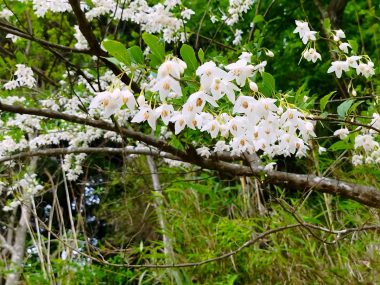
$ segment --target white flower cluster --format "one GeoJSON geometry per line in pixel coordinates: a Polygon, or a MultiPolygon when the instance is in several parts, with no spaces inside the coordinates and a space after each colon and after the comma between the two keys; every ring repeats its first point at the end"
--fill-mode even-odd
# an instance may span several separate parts
{"type": "Polygon", "coordinates": [[[255,0],[229,0],[228,16],[224,16],[221,20],[225,20],[227,25],[232,26],[238,22],[240,17],[250,9],[251,7],[255,2],[255,0]]]}
{"type": "MultiPolygon", "coordinates": [[[[158,68],[156,80],[151,84],[151,91],[158,92],[161,105],[156,102],[154,108],[146,102],[145,97],[141,94],[137,100],[138,108],[131,122],[138,123],[147,122],[154,130],[159,117],[166,126],[170,122],[174,123],[175,134],[182,132],[186,127],[208,133],[212,138],[222,137],[220,141],[215,145],[214,152],[231,150],[232,155],[239,155],[243,152],[255,152],[259,151],[270,157],[281,155],[287,156],[294,154],[298,157],[304,156],[308,148],[307,141],[314,136],[314,126],[299,110],[277,106],[277,100],[263,97],[259,94],[255,97],[240,94],[247,83],[254,94],[258,92],[257,85],[250,79],[257,74],[264,71],[266,62],[262,62],[256,65],[251,65],[251,54],[243,53],[237,62],[229,64],[223,70],[210,60],[197,68],[196,74],[200,79],[200,90],[190,94],[185,103],[179,109],[175,110],[175,106],[167,102],[183,95],[179,80],[186,67],[186,63],[175,57],[168,59],[158,68]],[[225,97],[233,106],[233,115],[225,113],[217,114],[218,100],[225,97]]],[[[97,95],[91,104],[92,107],[96,106],[102,108],[104,113],[108,116],[116,112],[123,104],[133,101],[128,108],[132,113],[136,105],[132,93],[115,89],[111,91],[106,91],[97,95]],[[128,95],[128,102],[122,102],[126,95],[128,95]]],[[[211,154],[207,147],[203,147],[197,150],[200,155],[207,157],[211,154]]]]}
{"type": "Polygon", "coordinates": [[[234,34],[234,38],[235,37],[232,43],[235,45],[241,45],[242,35],[243,34],[242,30],[238,29],[237,28],[234,34]]]}
{"type": "MultiPolygon", "coordinates": [[[[380,164],[380,146],[378,141],[379,139],[379,133],[372,129],[369,130],[362,128],[360,134],[356,135],[354,145],[355,153],[352,158],[352,164],[355,166],[366,164],[380,164]]],[[[380,116],[378,113],[374,113],[373,118],[369,125],[378,130],[380,130],[380,116]]],[[[336,131],[333,134],[343,140],[348,136],[349,132],[347,128],[343,128],[336,131]]]]}
{"type": "Polygon", "coordinates": [[[185,33],[180,31],[183,27],[183,21],[185,24],[194,12],[191,10],[184,7],[181,14],[182,19],[173,14],[172,9],[178,6],[182,1],[165,1],[164,4],[159,3],[151,7],[148,4],[145,0],[136,0],[130,2],[126,7],[122,7],[119,5],[115,13],[115,19],[128,20],[140,25],[142,30],[152,34],[157,33],[163,33],[163,38],[166,42],[185,41],[185,33]]]}
{"type": "MultiPolygon", "coordinates": [[[[298,33],[301,39],[304,44],[308,44],[309,40],[311,42],[315,42],[316,38],[315,36],[317,32],[315,31],[311,31],[309,27],[307,22],[296,20],[295,22],[297,26],[293,33],[298,33]]],[[[303,53],[303,57],[308,61],[312,61],[314,64],[318,59],[321,60],[321,55],[319,54],[315,48],[306,48],[303,53]]]]}
{"type": "Polygon", "coordinates": [[[65,172],[66,172],[66,176],[69,181],[73,181],[77,180],[79,176],[83,173],[83,169],[82,164],[85,159],[87,155],[88,154],[82,153],[78,154],[71,154],[65,155],[62,167],[65,172]]]}
{"type": "Polygon", "coordinates": [[[35,130],[39,130],[41,128],[40,125],[41,117],[28,115],[22,114],[15,114],[14,118],[9,118],[7,122],[7,127],[14,127],[27,133],[34,133],[35,130]]]}
{"type": "Polygon", "coordinates": [[[4,137],[0,142],[0,158],[6,157],[14,152],[20,151],[25,149],[28,147],[28,143],[25,139],[21,139],[18,141],[9,136],[4,136],[4,137]]]}
{"type": "MultiPolygon", "coordinates": [[[[36,174],[30,174],[26,173],[21,179],[15,182],[11,185],[9,187],[5,187],[7,191],[7,195],[15,194],[14,193],[15,191],[19,191],[25,195],[26,194],[33,196],[43,189],[43,186],[38,183],[36,174]]],[[[11,211],[17,208],[22,202],[19,197],[18,199],[14,199],[8,202],[6,206],[4,206],[2,210],[5,211],[11,211]]],[[[23,196],[22,194],[21,197],[23,196]]]]}
{"type": "MultiPolygon", "coordinates": [[[[348,72],[350,67],[355,69],[357,75],[362,75],[368,78],[375,74],[373,62],[369,58],[368,56],[356,56],[358,55],[346,56],[349,52],[348,48],[352,48],[350,44],[346,42],[342,42],[341,39],[347,38],[345,34],[342,30],[334,30],[331,35],[332,39],[336,42],[337,46],[342,53],[341,57],[344,57],[344,60],[339,60],[332,62],[327,72],[328,73],[335,72],[336,78],[341,78],[343,72],[348,72]]],[[[307,22],[295,20],[297,26],[293,33],[298,33],[304,44],[308,44],[309,41],[314,43],[316,40],[316,31],[311,31],[309,27],[307,22]]],[[[311,61],[315,63],[318,59],[321,60],[321,55],[313,48],[308,48],[303,52],[303,56],[307,61],[311,61]]]]}
{"type": "Polygon", "coordinates": [[[314,36],[318,33],[315,31],[311,31],[309,27],[307,22],[296,20],[295,21],[297,28],[292,32],[294,33],[298,33],[303,43],[306,44],[310,41],[314,41],[316,40],[316,36],[314,36]]]}
{"type": "MultiPolygon", "coordinates": [[[[95,18],[104,15],[109,15],[116,20],[131,21],[141,26],[141,30],[150,33],[162,33],[165,41],[170,43],[179,40],[183,42],[186,40],[185,33],[180,30],[184,29],[183,24],[187,22],[195,12],[183,6],[180,0],[165,1],[163,4],[159,3],[153,6],[149,6],[148,2],[144,0],[118,1],[114,0],[91,0],[88,4],[81,1],[81,8],[85,10],[87,19],[91,21],[95,18]],[[177,15],[171,11],[177,7],[181,7],[181,12],[177,15]]],[[[48,11],[55,12],[64,12],[72,10],[68,0],[33,0],[33,10],[38,17],[43,17],[48,11]]],[[[78,42],[76,48],[81,49],[86,49],[86,43],[77,29],[75,36],[78,42]]],[[[8,18],[12,15],[5,9],[0,12],[0,17],[8,18]]],[[[18,0],[23,3],[26,0],[18,0]]]]}
{"type": "Polygon", "coordinates": [[[77,42],[74,47],[81,50],[88,49],[88,43],[87,41],[81,32],[78,25],[76,25],[74,26],[75,32],[74,36],[77,41],[77,42]]]}
{"type": "Polygon", "coordinates": [[[11,80],[5,84],[3,85],[4,89],[9,90],[15,89],[16,88],[25,86],[29,88],[32,88],[36,83],[33,72],[31,68],[26,66],[23,64],[18,64],[16,65],[17,69],[13,76],[16,76],[16,79],[11,80]]]}
{"type": "Polygon", "coordinates": [[[8,9],[5,8],[1,10],[0,13],[0,18],[5,18],[3,19],[9,20],[12,15],[13,17],[13,13],[8,9]]]}
{"type": "MultiPolygon", "coordinates": [[[[71,7],[68,1],[69,0],[33,0],[33,9],[38,17],[42,17],[49,11],[59,13],[69,11],[71,11],[71,7]]],[[[19,2],[25,2],[23,1],[19,0],[21,1],[19,2]]]]}
{"type": "Polygon", "coordinates": [[[104,15],[111,13],[113,13],[116,9],[116,2],[113,0],[92,0],[93,7],[86,13],[86,18],[91,21],[93,19],[99,16],[104,15]]]}
{"type": "Polygon", "coordinates": [[[337,78],[341,78],[343,71],[345,72],[349,71],[349,67],[356,69],[356,74],[365,76],[367,78],[372,76],[375,74],[373,62],[367,57],[361,56],[349,56],[351,57],[346,57],[346,61],[334,61],[331,65],[327,72],[330,73],[335,72],[337,78]],[[365,62],[362,61],[362,59],[365,59],[365,62]]]}
{"type": "Polygon", "coordinates": [[[91,109],[95,109],[100,107],[103,111],[103,116],[106,118],[110,117],[114,113],[121,108],[121,106],[125,104],[130,110],[134,110],[136,105],[136,101],[134,96],[129,89],[126,87],[122,89],[116,88],[111,91],[98,92],[96,96],[92,101],[89,107],[91,109]]]}

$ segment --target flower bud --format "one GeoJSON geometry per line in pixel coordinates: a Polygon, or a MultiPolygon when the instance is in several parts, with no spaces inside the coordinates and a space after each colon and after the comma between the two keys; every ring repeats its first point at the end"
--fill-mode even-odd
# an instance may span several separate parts
{"type": "Polygon", "coordinates": [[[249,83],[250,89],[254,92],[258,92],[258,87],[256,83],[252,81],[249,83]]]}
{"type": "Polygon", "coordinates": [[[265,54],[266,54],[266,56],[270,57],[274,57],[274,53],[272,51],[268,50],[267,50],[265,54]]]}

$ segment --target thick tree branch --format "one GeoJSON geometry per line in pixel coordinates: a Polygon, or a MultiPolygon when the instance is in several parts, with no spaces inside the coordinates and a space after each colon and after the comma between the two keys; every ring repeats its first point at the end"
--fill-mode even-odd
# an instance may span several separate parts
{"type": "Polygon", "coordinates": [[[35,115],[53,119],[60,119],[71,122],[111,131],[120,132],[127,137],[143,142],[150,146],[154,146],[160,150],[171,154],[181,159],[182,161],[197,165],[204,168],[220,171],[234,175],[241,176],[261,176],[265,173],[265,178],[271,183],[292,186],[300,189],[309,190],[311,189],[319,192],[342,196],[371,207],[380,208],[380,191],[374,187],[345,182],[340,180],[312,175],[298,174],[279,171],[267,171],[261,166],[248,167],[219,160],[215,156],[211,159],[204,159],[192,153],[187,153],[179,150],[169,145],[166,141],[126,128],[121,127],[118,130],[113,124],[100,120],[96,120],[67,114],[47,109],[27,108],[19,106],[4,104],[0,102],[0,110],[15,113],[35,115]]]}
{"type": "MultiPolygon", "coordinates": [[[[96,120],[88,118],[71,115],[47,109],[29,108],[25,108],[21,106],[15,105],[4,104],[0,102],[0,111],[4,111],[14,113],[34,115],[54,119],[61,119],[69,122],[76,123],[83,125],[91,126],[97,128],[105,130],[112,131],[119,133],[119,129],[113,124],[105,121],[100,120],[96,120]]],[[[146,143],[148,145],[153,146],[157,148],[161,151],[164,151],[170,153],[183,159],[187,158],[187,154],[171,146],[164,140],[156,139],[152,136],[148,135],[138,132],[123,127],[119,127],[122,134],[132,139],[146,143]]]]}

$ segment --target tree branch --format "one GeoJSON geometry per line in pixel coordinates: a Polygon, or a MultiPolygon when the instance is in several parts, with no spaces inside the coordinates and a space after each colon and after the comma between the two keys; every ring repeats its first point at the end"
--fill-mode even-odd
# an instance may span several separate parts
{"type": "Polygon", "coordinates": [[[10,25],[6,24],[2,21],[0,21],[0,30],[10,34],[12,34],[28,40],[36,42],[44,46],[49,46],[49,47],[58,49],[63,51],[75,53],[91,54],[90,50],[85,50],[73,48],[66,46],[53,43],[50,42],[42,39],[37,38],[30,34],[24,32],[10,25]]]}
{"type": "Polygon", "coordinates": [[[160,150],[171,154],[186,162],[208,169],[220,171],[238,176],[257,176],[262,177],[265,173],[265,178],[268,182],[279,185],[286,185],[296,187],[300,189],[307,190],[312,189],[319,192],[342,196],[351,199],[368,206],[376,208],[380,208],[380,191],[376,188],[371,186],[367,186],[341,181],[340,180],[312,175],[291,173],[279,171],[265,171],[263,166],[257,166],[251,167],[230,163],[220,160],[215,156],[210,159],[204,159],[199,156],[181,151],[169,145],[165,140],[157,139],[153,137],[121,126],[119,131],[113,124],[100,120],[96,120],[67,114],[47,109],[30,108],[26,108],[19,106],[4,104],[0,102],[0,110],[15,113],[35,115],[53,119],[60,119],[71,122],[111,131],[119,132],[128,137],[145,143],[150,146],[154,146],[160,150]]]}
{"type": "Polygon", "coordinates": [[[0,164],[8,161],[22,159],[36,156],[40,157],[47,156],[57,156],[69,154],[77,154],[82,153],[91,154],[95,153],[112,154],[123,154],[132,155],[130,154],[148,155],[166,158],[174,160],[181,160],[177,157],[168,153],[162,152],[146,147],[138,147],[128,146],[125,148],[97,147],[89,147],[67,148],[54,148],[38,150],[27,151],[5,157],[0,158],[0,164]]]}
{"type": "MultiPolygon", "coordinates": [[[[356,232],[360,232],[364,231],[375,230],[375,231],[380,229],[380,225],[373,225],[365,226],[354,228],[349,228],[342,230],[330,230],[326,228],[311,224],[307,223],[302,224],[298,223],[283,226],[268,230],[262,233],[256,235],[252,234],[253,237],[234,250],[216,257],[196,262],[169,264],[120,264],[112,263],[107,261],[103,258],[99,259],[92,256],[82,252],[78,252],[83,256],[90,259],[105,265],[122,268],[173,268],[196,267],[206,264],[222,260],[235,255],[240,252],[244,249],[254,244],[258,241],[272,234],[284,231],[289,229],[296,228],[307,228],[322,231],[331,234],[336,235],[335,243],[345,235],[356,232]]],[[[56,237],[59,240],[64,243],[56,234],[52,232],[52,235],[56,237]]],[[[74,250],[78,250],[67,244],[64,245],[74,250]]]]}

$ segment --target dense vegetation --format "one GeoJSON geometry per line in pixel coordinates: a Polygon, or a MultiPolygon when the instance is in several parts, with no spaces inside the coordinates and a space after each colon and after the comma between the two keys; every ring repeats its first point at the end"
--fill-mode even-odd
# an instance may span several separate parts
{"type": "MultiPolygon", "coordinates": [[[[26,1],[0,0],[0,284],[345,284],[374,284],[380,281],[380,216],[380,160],[379,113],[380,5],[374,1],[315,0],[311,1],[267,0],[245,1],[154,1],[78,0],[26,1]],[[293,151],[278,140],[273,156],[263,147],[242,148],[240,132],[231,127],[226,139],[228,148],[219,151],[215,148],[223,138],[223,112],[232,120],[239,108],[239,95],[254,98],[254,105],[270,98],[265,108],[280,118],[270,131],[286,128],[293,116],[282,119],[288,110],[300,117],[293,138],[297,142],[293,151]],[[181,119],[187,120],[186,114],[172,112],[171,122],[165,122],[161,108],[161,119],[152,118],[159,107],[171,105],[176,111],[201,105],[203,114],[186,121],[186,128],[179,130],[181,119]],[[220,80],[233,89],[233,99],[226,92],[210,91],[220,80]],[[303,24],[317,33],[303,43],[302,32],[294,32],[303,24]],[[350,56],[361,56],[356,65],[363,64],[363,71],[358,67],[345,67],[343,62],[350,56]],[[232,70],[245,67],[249,74],[244,81],[232,70]],[[343,75],[332,69],[334,61],[343,64],[343,75]],[[219,75],[201,81],[210,69],[219,75]],[[302,123],[313,128],[301,134],[302,123]],[[220,129],[214,136],[213,117],[220,129]],[[248,61],[241,59],[250,52],[248,61]]],[[[251,121],[243,121],[244,130],[254,127],[251,121]]],[[[251,112],[255,115],[262,109],[258,108],[251,112]]]]}

